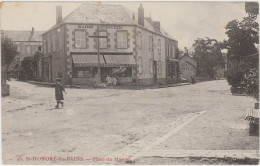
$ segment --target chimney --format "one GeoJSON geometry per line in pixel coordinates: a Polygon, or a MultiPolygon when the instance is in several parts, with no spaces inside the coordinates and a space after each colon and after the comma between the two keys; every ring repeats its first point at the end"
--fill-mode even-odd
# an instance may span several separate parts
{"type": "Polygon", "coordinates": [[[187,47],[184,47],[184,54],[188,54],[188,50],[187,47]]]}
{"type": "Polygon", "coordinates": [[[141,3],[138,9],[138,24],[142,26],[144,26],[144,10],[142,5],[141,3]]]}
{"type": "Polygon", "coordinates": [[[62,22],[62,6],[58,5],[57,7],[56,5],[56,24],[58,24],[62,22]]]}
{"type": "Polygon", "coordinates": [[[32,27],[32,30],[28,40],[31,41],[32,41],[34,34],[34,27],[32,27]]]}
{"type": "Polygon", "coordinates": [[[158,32],[159,34],[160,30],[160,22],[158,21],[154,21],[153,24],[153,26],[155,30],[155,32],[158,32]]]}

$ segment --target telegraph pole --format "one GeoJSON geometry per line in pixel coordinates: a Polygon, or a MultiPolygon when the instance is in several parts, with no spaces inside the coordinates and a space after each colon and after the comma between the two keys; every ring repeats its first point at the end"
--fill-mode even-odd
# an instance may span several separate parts
{"type": "Polygon", "coordinates": [[[99,36],[99,28],[101,27],[97,26],[97,32],[98,34],[97,35],[89,36],[91,38],[96,38],[97,40],[97,48],[98,62],[98,83],[101,83],[101,70],[100,55],[100,43],[99,45],[100,41],[99,43],[99,38],[108,38],[108,36],[99,36]]]}

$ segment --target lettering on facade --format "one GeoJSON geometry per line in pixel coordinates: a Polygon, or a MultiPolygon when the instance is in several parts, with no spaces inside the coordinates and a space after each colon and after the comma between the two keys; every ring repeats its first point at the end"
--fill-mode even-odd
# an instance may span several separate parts
{"type": "Polygon", "coordinates": [[[89,28],[93,28],[93,25],[78,25],[78,28],[84,29],[89,28]]]}
{"type": "MultiPolygon", "coordinates": [[[[100,24],[99,29],[103,30],[108,29],[122,29],[122,26],[112,25],[101,25],[100,24]]],[[[93,28],[93,25],[78,25],[78,28],[83,29],[93,28]]]]}

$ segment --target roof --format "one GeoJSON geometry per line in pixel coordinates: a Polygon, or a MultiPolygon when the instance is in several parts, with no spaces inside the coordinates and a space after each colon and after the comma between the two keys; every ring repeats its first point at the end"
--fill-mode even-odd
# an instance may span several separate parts
{"type": "Polygon", "coordinates": [[[187,61],[188,63],[195,67],[197,66],[197,63],[195,59],[191,57],[187,54],[184,54],[183,56],[178,59],[182,60],[185,56],[186,57],[192,60],[193,64],[192,63],[187,61]]]}
{"type": "Polygon", "coordinates": [[[5,30],[7,31],[3,31],[4,36],[9,38],[13,40],[14,41],[42,41],[42,34],[45,32],[43,31],[34,31],[34,32],[32,35],[32,31],[13,31],[5,30]]]}
{"type": "MultiPolygon", "coordinates": [[[[109,24],[121,24],[134,25],[138,25],[138,14],[120,5],[97,4],[83,3],[77,8],[75,10],[65,17],[63,19],[60,23],[55,25],[48,30],[50,30],[54,29],[60,25],[64,23],[83,23],[102,24],[100,23],[109,24]]],[[[144,23],[144,28],[145,28],[151,31],[155,32],[155,29],[153,27],[152,22],[153,22],[151,18],[145,18],[144,23]]],[[[171,36],[162,28],[160,28],[161,34],[173,40],[176,40],[171,36]]]]}

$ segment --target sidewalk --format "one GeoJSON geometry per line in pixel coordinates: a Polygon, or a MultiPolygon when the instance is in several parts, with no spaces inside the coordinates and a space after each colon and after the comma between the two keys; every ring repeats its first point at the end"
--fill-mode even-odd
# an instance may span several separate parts
{"type": "MultiPolygon", "coordinates": [[[[190,85],[190,83],[178,83],[176,84],[172,84],[156,85],[146,85],[148,86],[140,85],[124,85],[112,86],[108,86],[101,89],[123,89],[134,90],[151,89],[165,88],[170,87],[182,86],[186,85],[190,85]]],[[[71,88],[88,89],[99,89],[101,88],[96,88],[92,87],[89,85],[73,85],[71,86],[69,85],[64,86],[67,88],[71,88]]],[[[32,81],[28,81],[26,82],[38,85],[47,86],[51,86],[51,83],[42,82],[32,81]]]]}

